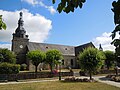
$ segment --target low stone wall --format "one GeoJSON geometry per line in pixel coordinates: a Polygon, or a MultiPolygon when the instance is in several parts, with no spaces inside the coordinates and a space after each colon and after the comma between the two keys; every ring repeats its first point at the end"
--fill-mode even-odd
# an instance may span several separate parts
{"type": "MultiPolygon", "coordinates": [[[[59,73],[54,74],[49,72],[40,72],[36,74],[37,73],[28,73],[24,72],[26,73],[12,74],[0,74],[0,80],[2,81],[6,80],[11,81],[20,80],[29,79],[42,78],[50,78],[59,76],[59,73]]],[[[61,72],[60,75],[63,76],[73,76],[73,73],[71,72],[61,72]]]]}

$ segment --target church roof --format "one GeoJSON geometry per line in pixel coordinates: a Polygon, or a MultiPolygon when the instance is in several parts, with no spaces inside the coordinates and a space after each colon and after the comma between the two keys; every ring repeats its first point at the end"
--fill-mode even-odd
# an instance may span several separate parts
{"type": "Polygon", "coordinates": [[[91,42],[78,46],[75,47],[75,55],[77,55],[81,52],[86,48],[90,47],[94,47],[95,49],[95,47],[92,42],[91,42]]]}
{"type": "Polygon", "coordinates": [[[95,49],[95,47],[92,42],[77,46],[71,46],[63,45],[51,44],[41,43],[29,42],[29,44],[27,46],[29,51],[38,50],[40,50],[46,52],[47,50],[56,49],[60,51],[63,55],[74,56],[78,55],[80,51],[81,53],[85,48],[90,47],[94,47],[95,49]]]}
{"type": "Polygon", "coordinates": [[[53,44],[39,43],[29,42],[29,45],[27,45],[29,51],[36,50],[46,51],[52,49],[56,49],[60,51],[63,55],[74,56],[75,56],[75,50],[74,46],[61,45],[53,44]]]}

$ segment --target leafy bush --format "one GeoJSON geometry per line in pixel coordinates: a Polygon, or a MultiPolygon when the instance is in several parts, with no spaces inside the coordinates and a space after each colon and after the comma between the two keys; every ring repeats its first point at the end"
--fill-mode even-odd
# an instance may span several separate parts
{"type": "Polygon", "coordinates": [[[5,63],[0,63],[0,74],[15,74],[19,73],[20,69],[20,65],[16,64],[12,64],[4,62],[5,63]]]}
{"type": "Polygon", "coordinates": [[[20,69],[22,71],[26,70],[27,66],[25,63],[23,64],[21,64],[20,69]]]}
{"type": "Polygon", "coordinates": [[[7,49],[1,49],[0,47],[0,62],[3,63],[1,62],[6,62],[15,64],[16,62],[16,57],[14,53],[7,49]]]}

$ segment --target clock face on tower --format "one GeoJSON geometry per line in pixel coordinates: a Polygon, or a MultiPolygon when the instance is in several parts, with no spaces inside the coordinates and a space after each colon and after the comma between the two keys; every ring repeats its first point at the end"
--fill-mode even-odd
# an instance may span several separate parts
{"type": "Polygon", "coordinates": [[[23,47],[23,45],[18,46],[22,49],[23,47]]]}

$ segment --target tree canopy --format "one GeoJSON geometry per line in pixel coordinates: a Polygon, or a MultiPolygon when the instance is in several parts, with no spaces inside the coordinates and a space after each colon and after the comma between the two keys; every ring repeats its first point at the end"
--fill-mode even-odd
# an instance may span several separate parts
{"type": "Polygon", "coordinates": [[[117,33],[119,33],[120,36],[120,0],[116,1],[113,1],[112,6],[113,6],[112,10],[114,14],[114,24],[116,25],[114,30],[113,31],[111,37],[112,35],[113,42],[110,44],[113,44],[116,48],[116,55],[117,57],[120,56],[120,39],[115,39],[117,33]]]}
{"type": "Polygon", "coordinates": [[[90,47],[85,49],[84,50],[84,51],[79,54],[79,62],[81,69],[88,72],[90,76],[90,79],[92,79],[92,73],[96,72],[99,68],[100,69],[103,64],[103,60],[105,57],[103,53],[97,49],[95,48],[90,47]]]}
{"type": "Polygon", "coordinates": [[[39,64],[43,62],[44,59],[45,61],[46,56],[44,52],[37,50],[33,51],[31,51],[27,53],[27,57],[31,60],[32,64],[35,65],[35,71],[37,74],[37,68],[39,64]]]}
{"type": "MultiPolygon", "coordinates": [[[[67,13],[72,12],[74,12],[75,9],[79,7],[80,8],[82,8],[84,2],[85,4],[86,0],[61,0],[61,1],[58,5],[57,9],[60,14],[62,11],[63,11],[67,13]]],[[[56,0],[52,0],[53,4],[57,1],[56,0]]]]}
{"type": "Polygon", "coordinates": [[[51,49],[53,50],[48,50],[46,53],[46,58],[45,62],[49,64],[50,65],[51,73],[54,65],[59,63],[59,60],[63,59],[62,55],[60,51],[55,49],[51,49]]]}
{"type": "Polygon", "coordinates": [[[114,52],[107,50],[108,51],[104,51],[105,57],[106,57],[105,61],[105,65],[106,65],[108,70],[110,70],[108,69],[114,65],[115,57],[115,56],[114,52]]]}
{"type": "Polygon", "coordinates": [[[2,15],[0,15],[0,30],[4,29],[5,31],[6,29],[6,24],[3,22],[2,15]]]}

